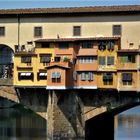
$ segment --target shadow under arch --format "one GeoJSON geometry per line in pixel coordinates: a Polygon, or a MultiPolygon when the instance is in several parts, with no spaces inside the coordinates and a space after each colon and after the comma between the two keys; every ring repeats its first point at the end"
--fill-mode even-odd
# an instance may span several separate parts
{"type": "MultiPolygon", "coordinates": [[[[14,50],[10,47],[9,46],[4,44],[0,44],[0,80],[5,79],[9,79],[13,77],[13,64],[14,54],[14,50]]],[[[3,84],[4,82],[5,81],[1,81],[0,84],[3,84]]]]}

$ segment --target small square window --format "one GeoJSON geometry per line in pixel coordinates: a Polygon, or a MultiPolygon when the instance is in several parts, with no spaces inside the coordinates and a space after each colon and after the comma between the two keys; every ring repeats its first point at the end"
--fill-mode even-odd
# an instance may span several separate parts
{"type": "Polygon", "coordinates": [[[81,34],[81,26],[74,26],[73,29],[73,36],[80,36],[81,34]]]}
{"type": "Polygon", "coordinates": [[[42,37],[42,27],[34,27],[34,37],[42,37]]]}
{"type": "Polygon", "coordinates": [[[113,25],[113,36],[121,36],[122,29],[121,25],[113,25]]]}
{"type": "Polygon", "coordinates": [[[5,27],[0,27],[0,36],[5,36],[5,27]]]}

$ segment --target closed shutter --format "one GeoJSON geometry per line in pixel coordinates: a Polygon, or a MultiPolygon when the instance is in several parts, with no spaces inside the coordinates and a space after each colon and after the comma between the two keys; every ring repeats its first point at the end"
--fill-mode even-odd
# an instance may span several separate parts
{"type": "Polygon", "coordinates": [[[75,70],[73,73],[73,78],[76,82],[77,78],[77,72],[75,70]]]}
{"type": "Polygon", "coordinates": [[[132,73],[122,73],[122,81],[132,81],[132,73]]]}
{"type": "Polygon", "coordinates": [[[88,79],[89,81],[93,81],[93,72],[89,72],[88,75],[88,79]]]}
{"type": "Polygon", "coordinates": [[[55,77],[55,72],[52,72],[51,77],[52,79],[57,77],[55,77]]]}
{"type": "Polygon", "coordinates": [[[82,72],[81,75],[81,79],[82,81],[86,80],[86,73],[82,72]]]}

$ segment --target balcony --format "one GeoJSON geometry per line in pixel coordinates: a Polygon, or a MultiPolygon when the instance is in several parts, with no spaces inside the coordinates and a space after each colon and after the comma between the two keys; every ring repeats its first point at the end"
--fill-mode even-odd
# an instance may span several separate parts
{"type": "Polygon", "coordinates": [[[118,63],[117,65],[117,69],[120,70],[137,70],[137,64],[135,63],[118,63]]]}
{"type": "Polygon", "coordinates": [[[89,48],[81,48],[78,53],[77,56],[97,56],[97,49],[89,48]]]}
{"type": "Polygon", "coordinates": [[[97,71],[98,66],[97,68],[97,62],[93,62],[95,63],[88,63],[76,64],[76,70],[79,71],[97,71]]]}

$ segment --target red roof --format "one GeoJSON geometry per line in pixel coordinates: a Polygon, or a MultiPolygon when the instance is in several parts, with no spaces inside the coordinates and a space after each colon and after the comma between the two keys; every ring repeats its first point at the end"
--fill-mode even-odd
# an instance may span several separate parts
{"type": "Polygon", "coordinates": [[[65,8],[38,8],[22,9],[0,9],[0,15],[4,15],[6,14],[10,15],[25,14],[57,14],[55,13],[59,14],[63,14],[66,13],[66,14],[70,13],[68,14],[75,13],[110,13],[115,12],[113,13],[118,12],[116,13],[121,12],[140,12],[140,5],[128,5],[124,6],[103,6],[87,7],[73,7],[67,8],[69,7],[65,8]]]}

